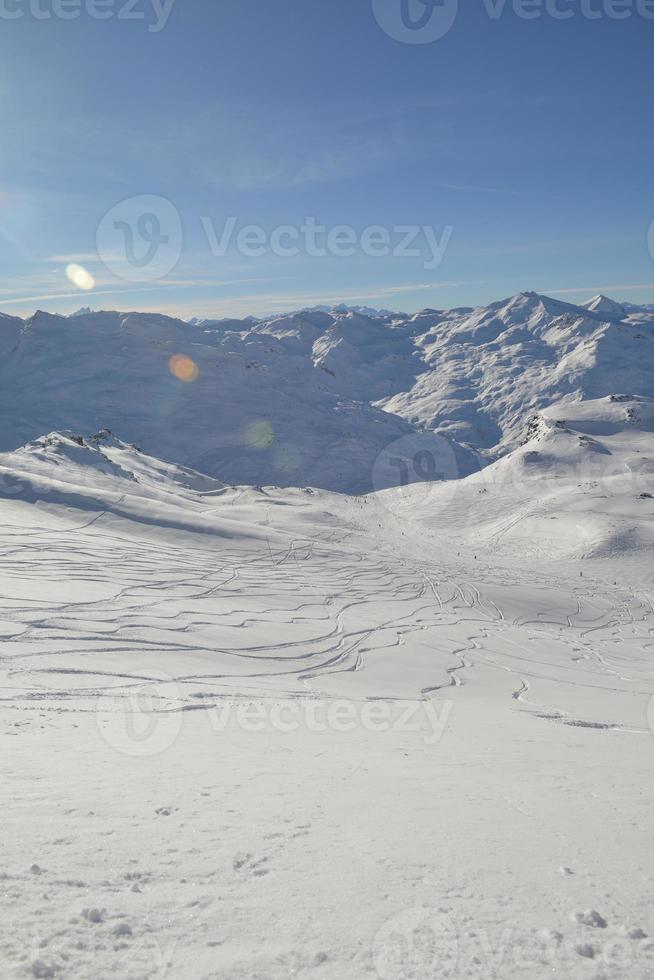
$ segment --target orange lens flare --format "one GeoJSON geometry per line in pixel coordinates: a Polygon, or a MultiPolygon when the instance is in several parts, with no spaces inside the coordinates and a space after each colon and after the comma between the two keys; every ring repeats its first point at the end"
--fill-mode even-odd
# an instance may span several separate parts
{"type": "Polygon", "coordinates": [[[179,380],[185,383],[191,383],[197,380],[200,372],[197,364],[189,357],[183,354],[175,354],[169,360],[168,364],[170,372],[179,380]]]}

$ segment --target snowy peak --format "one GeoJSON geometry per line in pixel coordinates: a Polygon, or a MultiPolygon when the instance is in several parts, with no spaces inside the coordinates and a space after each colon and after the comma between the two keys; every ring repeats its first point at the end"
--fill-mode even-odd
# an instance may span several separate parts
{"type": "MultiPolygon", "coordinates": [[[[0,469],[15,474],[17,479],[39,484],[43,481],[54,481],[58,484],[87,487],[96,485],[97,481],[112,486],[116,486],[116,481],[133,483],[137,481],[131,470],[120,465],[103,452],[99,442],[92,437],[88,439],[72,431],[55,431],[38,438],[12,452],[0,454],[0,469]]],[[[113,440],[116,445],[124,446],[117,440],[113,440]]]]}
{"type": "Polygon", "coordinates": [[[18,481],[53,482],[87,490],[122,491],[132,494],[160,496],[181,491],[214,493],[223,489],[223,484],[193,470],[147,455],[137,446],[124,442],[106,428],[90,436],[84,436],[73,431],[51,432],[11,452],[0,454],[0,471],[13,473],[18,481]]]}
{"type": "Polygon", "coordinates": [[[627,316],[625,308],[620,304],[606,296],[599,294],[583,305],[587,309],[591,312],[604,315],[622,320],[627,316]]]}
{"type": "Polygon", "coordinates": [[[321,312],[337,314],[344,314],[353,313],[363,315],[372,318],[380,318],[402,316],[407,316],[404,314],[399,314],[386,309],[378,309],[366,306],[356,305],[353,306],[342,303],[332,305],[319,305],[307,308],[301,311],[302,313],[321,312]]]}

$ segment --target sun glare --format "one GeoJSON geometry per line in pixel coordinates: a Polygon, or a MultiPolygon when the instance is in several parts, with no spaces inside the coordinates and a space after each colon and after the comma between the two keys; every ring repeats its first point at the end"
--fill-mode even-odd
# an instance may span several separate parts
{"type": "Polygon", "coordinates": [[[85,291],[89,291],[95,288],[95,278],[82,266],[76,263],[72,263],[66,266],[66,274],[69,280],[78,288],[85,291]]]}

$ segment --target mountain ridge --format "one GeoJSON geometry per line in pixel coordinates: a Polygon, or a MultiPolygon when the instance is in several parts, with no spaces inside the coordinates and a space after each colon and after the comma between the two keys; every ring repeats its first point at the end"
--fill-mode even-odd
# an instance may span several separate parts
{"type": "Polygon", "coordinates": [[[270,317],[188,322],[162,314],[82,310],[70,317],[39,311],[27,319],[0,315],[0,451],[12,451],[52,430],[90,432],[106,427],[161,459],[167,459],[230,484],[304,486],[359,493],[375,489],[374,466],[382,453],[410,454],[415,438],[431,437],[429,453],[455,455],[457,474],[462,477],[513,451],[521,442],[529,417],[555,403],[596,399],[621,390],[648,397],[654,396],[654,315],[646,308],[625,307],[601,295],[580,306],[532,292],[524,292],[482,307],[370,315],[352,308],[312,309],[270,317]]]}

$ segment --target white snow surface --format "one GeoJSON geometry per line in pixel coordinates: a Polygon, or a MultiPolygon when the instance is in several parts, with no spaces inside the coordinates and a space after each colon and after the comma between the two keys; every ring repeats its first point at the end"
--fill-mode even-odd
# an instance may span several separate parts
{"type": "Polygon", "coordinates": [[[482,310],[400,316],[318,311],[215,328],[137,314],[97,313],[0,321],[2,396],[0,471],[0,659],[4,789],[0,976],[236,980],[429,980],[440,977],[645,979],[654,976],[651,753],[654,721],[654,398],[651,312],[593,301],[584,309],[525,293],[482,310]],[[417,479],[409,464],[431,450],[456,461],[458,479],[417,479]],[[380,453],[408,464],[408,483],[373,493],[380,453]],[[187,384],[170,374],[167,362],[177,352],[193,359],[200,373],[187,384]]]}

